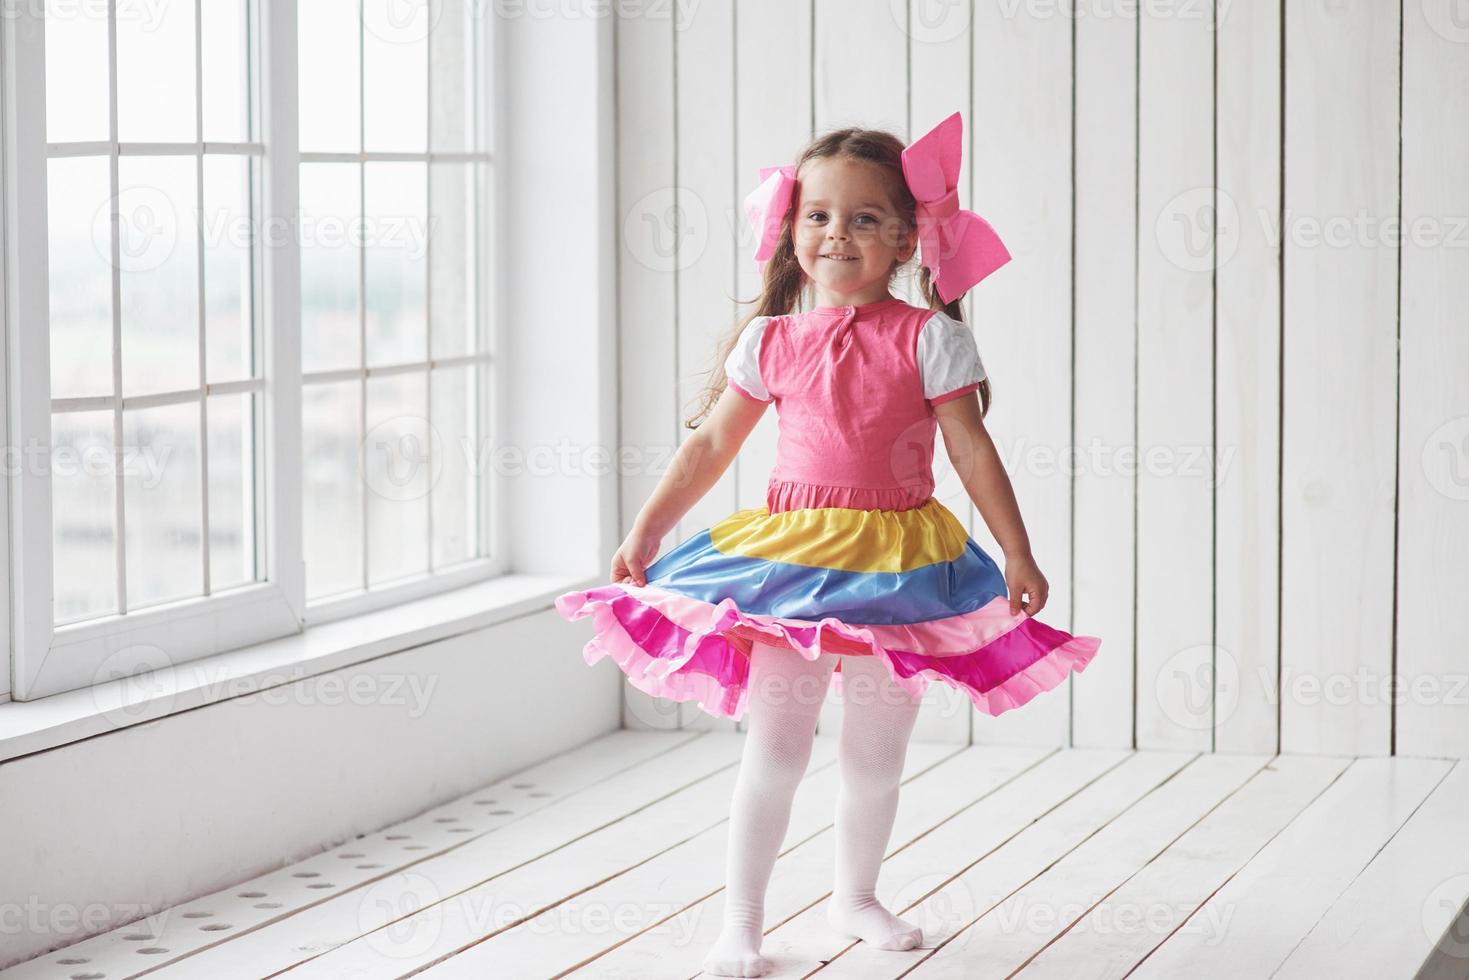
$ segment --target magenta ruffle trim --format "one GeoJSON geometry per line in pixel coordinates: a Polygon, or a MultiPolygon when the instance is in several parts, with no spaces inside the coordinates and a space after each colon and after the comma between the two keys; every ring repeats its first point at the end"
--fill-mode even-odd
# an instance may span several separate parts
{"type": "Polygon", "coordinates": [[[835,508],[898,510],[907,510],[919,507],[931,499],[933,487],[897,488],[871,488],[818,484],[777,479],[773,475],[767,483],[766,504],[770,514],[808,508],[835,508]]]}
{"type": "MultiPolygon", "coordinates": [[[[607,585],[584,591],[565,593],[554,600],[558,612],[570,621],[591,616],[596,633],[583,650],[588,665],[610,656],[633,686],[649,695],[679,701],[694,701],[711,715],[739,720],[746,709],[750,642],[759,641],[788,648],[813,661],[824,652],[880,656],[893,680],[914,696],[921,696],[935,679],[963,691],[979,711],[993,716],[1021,706],[1085,668],[1100,647],[1099,637],[1071,635],[1020,613],[1014,625],[972,650],[950,653],[888,649],[870,629],[832,617],[813,622],[745,614],[728,598],[714,605],[657,590],[678,605],[699,609],[690,629],[620,585],[607,585]]],[[[968,616],[993,620],[996,611],[988,607],[968,616]]],[[[1009,603],[1002,596],[990,603],[1009,603]]]]}

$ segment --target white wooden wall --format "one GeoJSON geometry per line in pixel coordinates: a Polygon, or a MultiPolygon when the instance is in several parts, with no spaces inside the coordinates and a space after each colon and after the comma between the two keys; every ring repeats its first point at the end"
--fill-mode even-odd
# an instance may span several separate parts
{"type": "MultiPolygon", "coordinates": [[[[910,141],[957,108],[966,121],[961,203],[993,221],[1016,261],[972,293],[967,304],[997,397],[987,422],[1006,461],[1039,562],[1053,586],[1044,621],[1104,639],[1098,659],[1061,689],[999,719],[978,714],[948,688],[932,689],[916,737],[963,741],[1257,752],[1469,756],[1469,559],[1469,27],[1448,0],[1223,0],[1130,5],[1104,0],[1059,4],[995,0],[704,0],[696,4],[634,6],[616,21],[621,439],[649,464],[621,481],[624,530],[657,482],[712,362],[712,345],[759,289],[752,240],[737,206],[763,166],[790,162],[813,135],[848,124],[885,128],[910,141]]],[[[778,424],[771,410],[727,474],[664,542],[665,549],[741,507],[761,506],[778,424]]],[[[725,728],[689,704],[675,707],[625,688],[627,725],[725,728]]],[[[997,558],[995,543],[940,450],[935,456],[939,496],[997,558]]]]}

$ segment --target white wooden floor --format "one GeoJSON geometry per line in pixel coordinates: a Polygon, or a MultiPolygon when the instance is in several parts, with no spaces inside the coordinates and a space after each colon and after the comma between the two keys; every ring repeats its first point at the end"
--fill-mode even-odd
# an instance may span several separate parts
{"type": "MultiPolygon", "coordinates": [[[[831,875],[835,742],[819,736],[768,895],[766,950],[781,977],[1100,977],[1463,978],[1469,975],[1469,761],[968,747],[914,741],[878,897],[926,927],[926,947],[903,953],[876,950],[830,932],[822,914],[831,875]]],[[[742,743],[740,735],[621,731],[425,814],[254,880],[0,972],[2,980],[30,978],[290,978],[691,977],[719,926],[727,812],[742,743]]]]}

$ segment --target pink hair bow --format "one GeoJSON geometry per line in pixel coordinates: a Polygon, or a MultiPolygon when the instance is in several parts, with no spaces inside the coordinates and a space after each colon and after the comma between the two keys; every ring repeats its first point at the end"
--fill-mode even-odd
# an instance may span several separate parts
{"type": "Polygon", "coordinates": [[[760,168],[761,183],[744,200],[744,207],[749,221],[759,235],[755,257],[756,261],[763,264],[773,255],[780,233],[785,214],[791,204],[792,194],[796,185],[796,170],[790,164],[760,168]]]}
{"type": "Polygon", "coordinates": [[[962,120],[957,110],[902,151],[901,158],[905,179],[916,200],[922,263],[930,269],[932,281],[943,303],[951,302],[1011,259],[1010,254],[990,224],[982,217],[958,206],[957,184],[962,158],[962,120]]]}

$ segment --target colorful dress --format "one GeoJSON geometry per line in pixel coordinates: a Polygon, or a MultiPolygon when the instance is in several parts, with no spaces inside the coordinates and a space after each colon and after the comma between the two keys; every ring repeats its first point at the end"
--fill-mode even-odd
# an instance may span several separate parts
{"type": "MultiPolygon", "coordinates": [[[[724,364],[730,388],[746,398],[775,403],[779,422],[777,460],[768,480],[765,507],[738,510],[671,549],[645,569],[646,585],[608,584],[556,597],[556,610],[571,621],[591,615],[596,633],[583,652],[588,665],[610,655],[635,687],[653,696],[696,703],[711,715],[739,719],[745,713],[751,644],[760,640],[814,661],[822,653],[879,656],[906,691],[921,695],[934,679],[962,690],[980,711],[995,716],[1053,687],[1093,659],[1101,640],[1060,631],[1022,612],[1012,616],[1003,572],[934,494],[932,465],[937,422],[932,406],[975,390],[985,375],[971,328],[943,313],[892,298],[854,306],[819,306],[806,313],[755,318],[747,325],[724,364]]],[[[840,691],[840,658],[834,676],[840,691]]]]}

